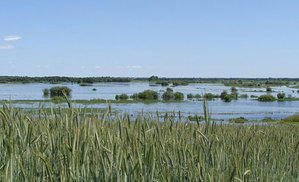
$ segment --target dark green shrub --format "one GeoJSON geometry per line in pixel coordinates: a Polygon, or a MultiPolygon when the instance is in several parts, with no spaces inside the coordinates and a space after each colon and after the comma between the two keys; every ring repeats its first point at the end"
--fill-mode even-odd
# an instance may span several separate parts
{"type": "Polygon", "coordinates": [[[84,82],[79,84],[81,85],[79,86],[92,86],[92,84],[84,82]]]}
{"type": "Polygon", "coordinates": [[[164,92],[162,96],[163,100],[170,100],[174,99],[174,93],[171,91],[168,91],[164,92]]]}
{"type": "Polygon", "coordinates": [[[65,93],[66,96],[70,96],[71,91],[73,91],[69,88],[64,86],[62,87],[57,86],[59,87],[52,87],[50,90],[50,96],[52,97],[56,97],[54,96],[60,97],[64,96],[65,93]]]}
{"type": "Polygon", "coordinates": [[[224,90],[220,95],[220,97],[223,101],[224,99],[228,94],[227,91],[224,90]]]}
{"type": "Polygon", "coordinates": [[[149,80],[150,81],[154,81],[158,80],[158,76],[154,76],[154,75],[150,77],[149,80]]]}
{"type": "Polygon", "coordinates": [[[168,86],[169,84],[169,82],[165,81],[157,81],[156,84],[161,84],[161,86],[168,86]]]}
{"type": "Polygon", "coordinates": [[[207,93],[204,95],[204,99],[205,98],[208,100],[212,100],[214,98],[220,97],[211,93],[207,93]]]}
{"type": "Polygon", "coordinates": [[[170,84],[167,82],[162,82],[161,85],[164,86],[168,86],[170,84]]]}
{"type": "Polygon", "coordinates": [[[119,94],[119,99],[122,100],[126,100],[130,97],[126,94],[121,94],[120,96],[119,94]]]}
{"type": "Polygon", "coordinates": [[[193,97],[196,98],[201,98],[201,95],[199,94],[197,94],[193,97]]]}
{"type": "Polygon", "coordinates": [[[240,98],[248,98],[248,95],[247,94],[244,94],[240,95],[240,98]]]}
{"type": "Polygon", "coordinates": [[[43,93],[44,97],[48,97],[49,95],[49,89],[45,88],[44,90],[43,88],[43,93]]]}
{"type": "Polygon", "coordinates": [[[236,93],[232,93],[230,94],[232,98],[233,99],[237,100],[238,98],[238,93],[234,92],[236,93]]]}
{"type": "Polygon", "coordinates": [[[213,99],[214,97],[215,96],[211,93],[206,93],[204,96],[204,98],[209,99],[213,99]]]}
{"type": "Polygon", "coordinates": [[[231,87],[231,92],[234,93],[238,92],[237,88],[235,87],[231,87]]]}
{"type": "Polygon", "coordinates": [[[266,90],[266,92],[272,92],[272,88],[271,87],[267,87],[266,90]]]}
{"type": "Polygon", "coordinates": [[[128,100],[129,98],[130,97],[126,94],[119,94],[121,95],[116,95],[115,98],[117,100],[128,100]]]}
{"type": "Polygon", "coordinates": [[[221,100],[223,100],[225,102],[231,102],[233,98],[234,99],[235,99],[235,95],[230,94],[226,93],[228,92],[224,90],[220,95],[221,100]]]}
{"type": "Polygon", "coordinates": [[[173,89],[172,88],[168,88],[167,87],[166,92],[173,92],[173,89]]]}
{"type": "Polygon", "coordinates": [[[232,99],[238,99],[238,92],[237,88],[233,87],[231,87],[231,93],[232,99]]]}
{"type": "Polygon", "coordinates": [[[184,94],[180,92],[175,92],[174,95],[174,99],[177,100],[183,100],[184,98],[184,94]]]}
{"type": "Polygon", "coordinates": [[[222,100],[225,102],[231,102],[232,100],[232,95],[228,94],[229,95],[225,95],[225,96],[222,100]]]}
{"type": "Polygon", "coordinates": [[[138,99],[138,94],[136,93],[132,95],[129,97],[132,99],[138,99]]]}
{"type": "Polygon", "coordinates": [[[187,98],[190,99],[194,98],[193,94],[189,93],[191,94],[187,94],[187,98]]]}
{"type": "Polygon", "coordinates": [[[138,93],[138,98],[144,100],[157,100],[158,98],[158,93],[152,90],[145,90],[145,91],[138,93]]]}
{"type": "Polygon", "coordinates": [[[190,94],[187,95],[188,100],[189,99],[196,98],[201,98],[201,95],[199,94],[194,95],[190,93],[190,94]]]}
{"type": "Polygon", "coordinates": [[[276,100],[276,98],[274,96],[270,95],[262,95],[258,97],[258,101],[265,102],[272,102],[276,100]]]}
{"type": "Polygon", "coordinates": [[[285,93],[278,93],[277,95],[277,99],[284,99],[285,97],[285,93]]]}

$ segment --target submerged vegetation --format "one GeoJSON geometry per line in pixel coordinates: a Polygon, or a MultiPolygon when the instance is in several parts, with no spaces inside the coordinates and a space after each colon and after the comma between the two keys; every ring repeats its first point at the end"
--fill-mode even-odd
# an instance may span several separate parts
{"type": "Polygon", "coordinates": [[[181,122],[181,119],[167,118],[161,123],[157,117],[149,115],[141,115],[135,119],[127,115],[112,114],[110,108],[105,112],[99,110],[89,114],[76,108],[64,109],[51,109],[50,113],[40,109],[35,113],[25,113],[17,109],[4,106],[0,111],[0,181],[299,181],[299,128],[295,126],[270,126],[214,125],[208,122],[202,125],[194,122],[181,122]]]}

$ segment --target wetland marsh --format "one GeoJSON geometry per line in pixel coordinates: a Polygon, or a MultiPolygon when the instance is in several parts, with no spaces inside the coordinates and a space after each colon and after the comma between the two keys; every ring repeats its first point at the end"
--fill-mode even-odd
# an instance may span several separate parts
{"type": "MultiPolygon", "coordinates": [[[[112,110],[122,113],[128,113],[133,115],[137,115],[141,113],[154,113],[158,111],[162,113],[173,112],[179,112],[186,117],[190,115],[203,115],[202,105],[203,99],[199,98],[188,99],[187,94],[200,95],[208,93],[219,95],[224,91],[230,92],[231,86],[226,86],[221,83],[191,83],[187,85],[181,85],[173,87],[169,86],[175,92],[180,92],[184,94],[184,100],[178,101],[165,101],[161,100],[162,95],[168,87],[163,86],[149,82],[140,82],[123,82],[101,83],[94,83],[90,86],[82,86],[76,83],[62,83],[58,84],[40,83],[16,84],[12,83],[8,84],[0,84],[0,98],[2,104],[11,102],[13,106],[28,109],[36,109],[40,107],[48,108],[55,105],[50,98],[43,96],[43,89],[49,89],[58,86],[64,86],[68,87],[72,90],[70,99],[78,107],[85,108],[83,107],[103,109],[107,108],[107,102],[111,103],[112,110]],[[145,90],[151,90],[156,91],[159,95],[160,99],[155,101],[135,100],[115,100],[115,96],[122,94],[132,95],[145,90]]],[[[239,95],[247,95],[248,97],[239,98],[230,102],[223,102],[219,97],[208,101],[209,110],[213,118],[227,120],[232,118],[241,117],[251,120],[261,120],[264,118],[281,119],[292,115],[299,112],[299,101],[295,100],[299,98],[299,94],[295,88],[284,86],[273,86],[271,92],[266,92],[266,88],[258,88],[236,87],[237,91],[239,95]],[[259,102],[256,97],[266,94],[275,96],[279,93],[284,93],[293,100],[287,101],[259,102]]],[[[57,105],[67,106],[63,101],[57,105]]]]}

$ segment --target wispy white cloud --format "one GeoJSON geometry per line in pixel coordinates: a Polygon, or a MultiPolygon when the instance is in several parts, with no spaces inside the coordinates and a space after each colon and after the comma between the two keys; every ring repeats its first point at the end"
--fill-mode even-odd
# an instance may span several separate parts
{"type": "Polygon", "coordinates": [[[132,66],[127,66],[128,69],[141,69],[143,67],[139,65],[130,65],[132,66]]]}
{"type": "Polygon", "coordinates": [[[8,36],[4,37],[4,41],[16,41],[22,39],[22,37],[21,36],[17,36],[13,35],[15,36],[8,36]]]}
{"type": "Polygon", "coordinates": [[[13,45],[0,45],[0,50],[11,49],[12,49],[16,47],[13,45]]]}
{"type": "Polygon", "coordinates": [[[95,69],[100,69],[102,67],[98,66],[95,66],[95,69]]]}

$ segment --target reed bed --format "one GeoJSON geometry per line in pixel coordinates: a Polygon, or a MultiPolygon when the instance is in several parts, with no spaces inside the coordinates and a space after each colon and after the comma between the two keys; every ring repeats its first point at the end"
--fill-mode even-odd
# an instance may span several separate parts
{"type": "Polygon", "coordinates": [[[286,125],[266,126],[216,125],[212,123],[204,125],[198,123],[186,122],[169,118],[162,122],[155,116],[145,114],[133,119],[128,115],[122,115],[112,114],[109,109],[105,112],[98,111],[84,115],[84,109],[52,109],[50,114],[40,109],[35,113],[25,113],[18,109],[5,106],[0,111],[0,181],[147,181],[279,181],[299,181],[299,127],[286,125]]]}

